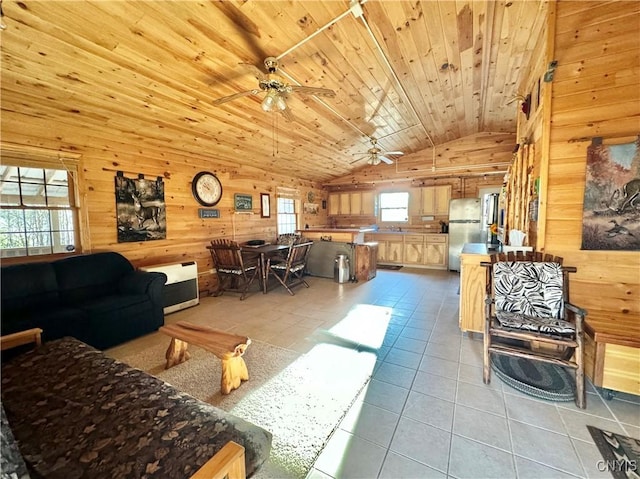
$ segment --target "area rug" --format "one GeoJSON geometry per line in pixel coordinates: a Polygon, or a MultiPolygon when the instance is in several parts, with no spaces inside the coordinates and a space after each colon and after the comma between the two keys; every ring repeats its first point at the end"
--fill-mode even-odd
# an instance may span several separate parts
{"type": "Polygon", "coordinates": [[[619,479],[636,479],[640,477],[640,440],[604,430],[591,426],[587,426],[590,433],[604,460],[601,465],[598,465],[599,470],[605,471],[609,471],[614,478],[619,479]]]}
{"type": "Polygon", "coordinates": [[[571,401],[575,399],[575,381],[573,377],[565,368],[544,362],[502,355],[492,355],[492,369],[506,384],[526,394],[542,399],[553,401],[571,401]]]}
{"type": "Polygon", "coordinates": [[[164,369],[165,344],[151,347],[131,356],[116,358],[143,370],[204,401],[269,430],[273,435],[273,444],[270,459],[255,477],[262,478],[305,478],[330,436],[370,378],[375,362],[375,355],[332,344],[320,344],[304,355],[254,340],[244,356],[249,371],[250,379],[228,395],[222,395],[220,389],[221,361],[212,354],[197,347],[190,347],[191,359],[168,370],[164,369]]]}
{"type": "Polygon", "coordinates": [[[391,270],[399,270],[404,266],[400,265],[384,265],[378,264],[377,267],[377,269],[391,270]]]}

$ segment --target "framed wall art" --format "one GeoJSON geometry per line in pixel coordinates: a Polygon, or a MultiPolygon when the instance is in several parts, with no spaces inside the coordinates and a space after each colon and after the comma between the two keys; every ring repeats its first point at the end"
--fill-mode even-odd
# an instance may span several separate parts
{"type": "Polygon", "coordinates": [[[264,218],[269,218],[270,216],[270,195],[266,193],[262,193],[260,194],[261,202],[261,217],[264,218]]]}
{"type": "Polygon", "coordinates": [[[635,141],[621,144],[604,144],[602,138],[594,138],[587,150],[587,166],[583,210],[582,233],[582,250],[640,250],[640,136],[635,141]]]}
{"type": "Polygon", "coordinates": [[[234,207],[235,211],[251,211],[253,208],[252,199],[252,195],[243,194],[236,193],[234,196],[234,207]]]}
{"type": "Polygon", "coordinates": [[[117,222],[117,237],[118,243],[127,242],[135,242],[166,239],[166,211],[164,195],[164,183],[162,177],[151,180],[145,178],[141,173],[137,179],[128,178],[120,171],[115,178],[115,191],[117,222]]]}

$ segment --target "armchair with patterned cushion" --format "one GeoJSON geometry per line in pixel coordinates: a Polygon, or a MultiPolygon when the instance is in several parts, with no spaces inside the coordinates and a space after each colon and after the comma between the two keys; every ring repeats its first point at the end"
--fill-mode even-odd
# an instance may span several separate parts
{"type": "Polygon", "coordinates": [[[491,263],[482,263],[487,267],[486,284],[483,379],[486,384],[490,383],[492,355],[504,355],[549,363],[575,370],[575,395],[577,407],[586,408],[586,398],[584,384],[583,327],[586,311],[570,303],[568,274],[577,271],[574,267],[563,266],[562,258],[536,252],[492,254],[491,263]]]}

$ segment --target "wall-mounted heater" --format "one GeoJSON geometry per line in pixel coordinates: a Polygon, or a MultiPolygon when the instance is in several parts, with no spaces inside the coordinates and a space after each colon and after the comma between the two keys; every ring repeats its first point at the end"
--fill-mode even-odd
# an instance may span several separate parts
{"type": "Polygon", "coordinates": [[[163,299],[164,313],[167,314],[199,304],[198,278],[197,263],[191,260],[190,262],[149,266],[138,268],[143,271],[166,273],[167,279],[163,291],[163,299]]]}

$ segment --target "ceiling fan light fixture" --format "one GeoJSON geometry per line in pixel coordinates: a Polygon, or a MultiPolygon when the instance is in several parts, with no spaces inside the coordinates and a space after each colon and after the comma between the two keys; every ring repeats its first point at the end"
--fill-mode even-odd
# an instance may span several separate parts
{"type": "Polygon", "coordinates": [[[274,92],[269,92],[265,97],[261,104],[262,109],[266,112],[270,112],[274,106],[275,100],[273,93],[274,92]]]}
{"type": "Polygon", "coordinates": [[[277,95],[275,100],[275,104],[278,109],[282,111],[286,109],[287,107],[286,103],[284,99],[281,95],[277,95]]]}

